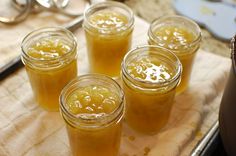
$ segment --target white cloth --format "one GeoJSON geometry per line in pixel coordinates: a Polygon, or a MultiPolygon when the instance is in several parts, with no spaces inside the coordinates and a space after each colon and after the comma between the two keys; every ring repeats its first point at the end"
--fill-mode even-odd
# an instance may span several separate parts
{"type": "MultiPolygon", "coordinates": [[[[130,129],[125,125],[123,131],[121,147],[121,156],[140,156],[149,154],[149,156],[167,156],[188,155],[196,143],[205,133],[217,118],[218,110],[224,86],[230,66],[230,60],[226,58],[220,57],[200,50],[195,61],[190,87],[183,93],[176,97],[170,120],[166,127],[158,134],[154,136],[148,136],[137,134],[130,129]]],[[[46,112],[35,104],[33,96],[25,69],[21,69],[0,83],[0,156],[67,156],[71,155],[64,123],[59,113],[46,112]]],[[[87,73],[88,69],[88,65],[84,35],[81,28],[75,33],[78,40],[78,61],[79,75],[87,73]]],[[[135,27],[133,38],[133,47],[139,45],[146,44],[147,36],[147,32],[149,25],[141,19],[136,18],[135,27]]],[[[11,46],[9,47],[5,45],[0,45],[0,52],[3,48],[7,52],[12,50],[11,46]]],[[[20,49],[20,46],[14,46],[14,48],[20,49]]],[[[38,24],[33,23],[34,27],[38,24]]]]}

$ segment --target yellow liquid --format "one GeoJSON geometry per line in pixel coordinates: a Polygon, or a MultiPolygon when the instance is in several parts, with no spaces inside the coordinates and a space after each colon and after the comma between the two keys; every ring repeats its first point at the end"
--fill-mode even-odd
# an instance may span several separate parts
{"type": "MultiPolygon", "coordinates": [[[[125,95],[126,101],[126,120],[131,127],[140,132],[148,134],[153,134],[157,133],[160,129],[164,127],[168,120],[173,103],[174,98],[175,94],[175,87],[170,90],[166,90],[154,91],[150,92],[142,90],[138,90],[134,88],[128,82],[123,84],[124,88],[125,95]]],[[[147,83],[153,83],[166,82],[174,76],[174,69],[171,68],[166,64],[164,62],[151,57],[143,57],[133,61],[127,65],[127,70],[130,75],[135,79],[143,81],[147,83]]]]}
{"type": "Polygon", "coordinates": [[[157,39],[158,38],[157,42],[153,43],[155,42],[150,41],[150,44],[157,44],[164,47],[169,49],[177,55],[180,60],[182,64],[183,69],[181,78],[181,82],[177,88],[177,92],[181,92],[185,90],[187,88],[190,78],[193,64],[196,52],[198,50],[199,46],[200,45],[192,46],[190,48],[190,44],[195,40],[196,40],[196,35],[194,34],[190,31],[185,28],[178,27],[172,26],[162,26],[154,32],[154,33],[157,39]]]}
{"type": "MultiPolygon", "coordinates": [[[[87,129],[82,127],[73,127],[68,124],[67,126],[68,134],[73,155],[76,156],[117,156],[119,152],[120,143],[121,135],[121,121],[114,123],[104,127],[91,129],[87,129]]],[[[73,114],[81,117],[85,119],[87,118],[91,119],[95,119],[112,113],[118,107],[120,103],[119,99],[117,95],[107,88],[102,86],[96,85],[92,85],[94,86],[90,86],[79,88],[71,93],[68,98],[66,103],[69,111],[73,114]]]]}
{"type": "MultiPolygon", "coordinates": [[[[44,70],[37,68],[32,67],[27,64],[25,66],[30,80],[31,86],[38,104],[47,110],[52,111],[58,111],[59,107],[59,96],[61,91],[66,84],[72,79],[76,77],[77,73],[77,63],[75,58],[72,62],[63,62],[60,66],[53,69],[49,67],[44,70]]],[[[30,46],[27,51],[28,55],[33,58],[37,59],[41,61],[49,60],[60,58],[64,54],[68,53],[72,50],[70,48],[66,43],[59,39],[53,38],[46,38],[38,41],[30,46]]]]}
{"type": "Polygon", "coordinates": [[[125,26],[129,23],[127,17],[117,12],[112,11],[108,10],[104,10],[93,14],[89,18],[90,23],[96,28],[92,30],[85,29],[85,33],[86,37],[91,72],[105,74],[114,77],[119,76],[120,72],[120,65],[123,58],[126,52],[130,49],[131,45],[132,29],[125,26]]]}

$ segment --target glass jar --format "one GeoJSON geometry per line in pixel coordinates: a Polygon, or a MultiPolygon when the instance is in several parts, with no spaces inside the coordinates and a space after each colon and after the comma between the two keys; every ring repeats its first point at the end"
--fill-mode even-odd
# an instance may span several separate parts
{"type": "Polygon", "coordinates": [[[185,17],[179,16],[164,16],[153,21],[150,26],[148,33],[149,40],[149,44],[162,46],[170,50],[176,54],[180,60],[182,64],[183,68],[183,72],[181,78],[181,82],[179,86],[177,88],[177,92],[180,93],[185,90],[188,86],[194,61],[195,56],[200,46],[201,36],[201,31],[198,25],[193,21],[185,17]]]}
{"type": "Polygon", "coordinates": [[[71,80],[77,76],[77,46],[76,39],[73,34],[69,31],[63,28],[57,27],[49,27],[47,28],[42,28],[34,31],[28,34],[23,40],[21,46],[22,50],[21,59],[25,66],[30,82],[34,95],[38,104],[45,109],[49,111],[59,111],[59,96],[61,91],[66,84],[71,80]]]}
{"type": "Polygon", "coordinates": [[[84,16],[84,20],[83,27],[85,31],[85,35],[86,37],[88,54],[91,72],[96,73],[100,73],[115,77],[119,76],[120,72],[120,65],[123,58],[126,52],[130,49],[131,45],[132,35],[134,23],[134,16],[132,10],[122,3],[108,1],[110,2],[104,2],[93,5],[85,11],[84,16]]]}
{"type": "Polygon", "coordinates": [[[175,55],[169,50],[159,46],[145,46],[139,47],[130,51],[126,54],[122,63],[122,82],[125,95],[126,103],[126,113],[125,118],[128,124],[134,129],[142,133],[150,134],[154,134],[158,132],[162,128],[163,128],[168,121],[173,103],[176,91],[176,87],[179,83],[182,69],[181,63],[180,62],[176,55],[175,55]]]}
{"type": "Polygon", "coordinates": [[[119,85],[111,78],[103,75],[95,74],[87,74],[79,77],[70,82],[63,90],[60,97],[60,108],[62,116],[65,121],[69,138],[71,148],[74,156],[118,156],[120,146],[122,126],[122,120],[124,112],[124,97],[123,92],[119,85]]]}

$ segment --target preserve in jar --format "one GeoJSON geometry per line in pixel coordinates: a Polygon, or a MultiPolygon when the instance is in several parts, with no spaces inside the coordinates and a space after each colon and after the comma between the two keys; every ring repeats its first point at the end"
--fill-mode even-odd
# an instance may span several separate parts
{"type": "Polygon", "coordinates": [[[87,74],[79,77],[70,82],[63,90],[60,97],[60,107],[62,116],[66,124],[69,139],[72,152],[74,156],[118,156],[119,152],[121,138],[122,124],[122,119],[124,112],[124,97],[123,92],[118,84],[111,78],[104,75],[96,74],[87,74]]]}
{"type": "Polygon", "coordinates": [[[179,83],[182,69],[181,63],[180,62],[176,55],[175,55],[170,51],[162,47],[158,46],[143,46],[137,48],[130,51],[126,54],[122,63],[122,81],[126,102],[126,111],[125,118],[128,124],[134,129],[142,133],[149,134],[153,134],[157,133],[160,129],[164,127],[168,121],[173,103],[176,91],[176,87],[179,83]]]}
{"type": "Polygon", "coordinates": [[[42,28],[34,31],[30,33],[23,39],[21,47],[22,49],[22,60],[25,66],[35,98],[38,104],[45,109],[49,111],[59,111],[59,96],[61,91],[66,84],[71,80],[77,76],[77,45],[76,40],[73,34],[69,31],[65,29],[57,27],[49,27],[47,28],[42,28]]]}
{"type": "Polygon", "coordinates": [[[162,46],[170,50],[176,54],[180,60],[182,64],[183,68],[183,70],[181,78],[181,82],[177,88],[177,92],[181,92],[185,90],[188,86],[194,61],[195,56],[200,46],[201,36],[201,31],[198,25],[193,21],[187,18],[180,16],[164,16],[153,21],[150,26],[148,33],[149,39],[149,44],[162,46]]]}
{"type": "Polygon", "coordinates": [[[120,65],[123,58],[126,52],[130,49],[134,22],[134,16],[130,8],[123,4],[118,2],[102,2],[91,6],[84,14],[84,21],[83,25],[85,32],[88,54],[89,61],[90,65],[90,71],[93,73],[100,73],[115,77],[119,76],[120,72],[120,65]]]}

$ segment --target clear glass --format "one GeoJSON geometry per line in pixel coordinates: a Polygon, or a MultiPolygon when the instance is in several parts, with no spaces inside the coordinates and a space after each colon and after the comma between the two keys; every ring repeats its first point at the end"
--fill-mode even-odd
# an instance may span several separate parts
{"type": "Polygon", "coordinates": [[[110,2],[104,2],[93,5],[85,12],[84,17],[84,21],[83,26],[85,33],[87,44],[88,55],[89,57],[90,69],[92,73],[100,73],[115,77],[119,76],[120,72],[120,65],[122,60],[124,56],[131,46],[132,35],[134,22],[134,16],[132,10],[122,3],[108,1],[110,2]],[[119,19],[120,21],[124,20],[123,23],[119,23],[119,19]]]}
{"type": "Polygon", "coordinates": [[[176,54],[180,60],[182,64],[183,68],[183,72],[181,78],[181,82],[179,86],[177,88],[177,92],[180,93],[185,90],[188,86],[194,61],[195,56],[200,46],[201,36],[201,31],[198,25],[193,21],[185,17],[179,16],[164,16],[153,21],[150,26],[148,33],[149,39],[149,44],[162,46],[170,50],[176,54]]]}
{"type": "MultiPolygon", "coordinates": [[[[87,74],[79,77],[70,82],[63,90],[60,97],[60,108],[62,116],[65,120],[70,143],[71,148],[74,156],[118,156],[119,152],[121,138],[122,126],[122,120],[124,112],[124,97],[123,92],[119,85],[111,78],[103,75],[95,74],[87,74]],[[93,112],[93,114],[74,113],[71,111],[70,98],[74,93],[82,88],[91,86],[101,86],[107,88],[112,94],[116,94],[118,98],[117,107],[109,113],[101,116],[100,117],[98,112],[93,112]],[[90,115],[94,115],[91,117],[90,115]]],[[[93,95],[88,94],[93,101],[101,92],[93,95]]],[[[86,104],[86,106],[90,106],[90,104],[86,104]]],[[[83,109],[80,106],[79,110],[83,109]]],[[[82,94],[78,94],[79,97],[82,94]]]]}
{"type": "MultiPolygon", "coordinates": [[[[142,133],[149,134],[155,134],[163,128],[168,121],[173,103],[176,91],[176,86],[179,84],[182,68],[181,64],[178,58],[173,53],[166,49],[158,46],[142,46],[144,47],[139,47],[127,53],[122,63],[122,82],[125,95],[126,103],[126,113],[125,118],[129,125],[134,129],[142,133]],[[133,73],[127,68],[138,60],[143,58],[154,59],[158,61],[160,66],[165,66],[169,68],[171,72],[172,76],[168,79],[163,81],[154,81],[142,80],[130,73],[133,73]]],[[[141,68],[137,71],[143,70],[148,68],[140,61],[139,61],[141,68]]],[[[147,70],[149,72],[151,68],[147,70]]],[[[158,74],[158,71],[155,72],[158,74]]]]}
{"type": "Polygon", "coordinates": [[[49,27],[36,30],[28,34],[23,40],[21,45],[22,51],[22,62],[24,63],[30,82],[35,97],[38,104],[45,109],[49,111],[59,111],[59,96],[61,91],[66,84],[71,80],[77,76],[77,45],[76,40],[73,34],[69,31],[63,28],[55,27],[49,27]],[[48,56],[47,52],[53,49],[57,55],[62,51],[62,47],[68,50],[66,53],[61,55],[57,57],[46,57],[48,56]],[[41,45],[41,50],[34,49],[34,56],[32,52],[32,48],[36,48],[40,41],[41,45]],[[46,40],[51,42],[45,45],[41,44],[46,40]]]}

